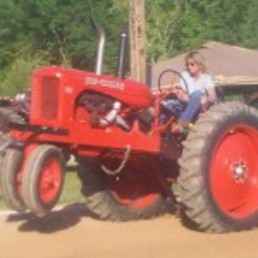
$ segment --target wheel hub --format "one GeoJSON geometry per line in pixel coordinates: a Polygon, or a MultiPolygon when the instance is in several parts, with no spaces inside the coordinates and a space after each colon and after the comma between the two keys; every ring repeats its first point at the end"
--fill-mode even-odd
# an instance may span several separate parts
{"type": "Polygon", "coordinates": [[[42,169],[39,187],[40,195],[41,199],[45,204],[49,203],[56,198],[61,186],[62,176],[62,171],[60,165],[58,161],[54,159],[51,159],[47,161],[45,165],[42,169]]]}
{"type": "Polygon", "coordinates": [[[244,163],[246,162],[241,161],[239,162],[238,162],[234,164],[232,169],[233,171],[233,176],[235,181],[240,183],[244,183],[247,180],[248,176],[248,168],[246,164],[244,163]]]}

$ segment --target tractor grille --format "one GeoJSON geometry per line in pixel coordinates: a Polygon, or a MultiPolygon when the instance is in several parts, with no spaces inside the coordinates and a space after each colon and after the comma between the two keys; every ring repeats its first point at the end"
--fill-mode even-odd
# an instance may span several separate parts
{"type": "Polygon", "coordinates": [[[59,89],[60,82],[59,84],[59,79],[54,77],[44,77],[42,81],[42,104],[41,108],[42,112],[42,117],[45,119],[52,120],[57,119],[58,113],[58,109],[59,99],[58,95],[59,89]]]}

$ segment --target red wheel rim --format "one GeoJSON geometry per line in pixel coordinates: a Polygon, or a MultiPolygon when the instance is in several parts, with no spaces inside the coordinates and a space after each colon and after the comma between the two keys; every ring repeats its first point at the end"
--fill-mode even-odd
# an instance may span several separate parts
{"type": "Polygon", "coordinates": [[[40,173],[39,184],[39,196],[42,203],[46,205],[51,203],[55,201],[58,195],[59,195],[60,189],[62,186],[62,177],[63,179],[62,169],[60,163],[57,159],[53,158],[47,160],[43,166],[40,173]]]}
{"type": "Polygon", "coordinates": [[[129,165],[118,178],[107,176],[107,182],[113,196],[120,204],[128,207],[134,209],[142,209],[147,208],[151,206],[157,202],[160,197],[162,192],[162,188],[158,182],[157,178],[154,175],[153,171],[146,169],[139,169],[139,167],[144,167],[143,165],[135,166],[129,165]]]}
{"type": "Polygon", "coordinates": [[[239,219],[243,219],[248,217],[255,213],[258,209],[258,139],[258,131],[252,127],[240,124],[227,131],[219,141],[215,148],[212,158],[210,170],[210,176],[211,194],[216,204],[224,213],[232,218],[239,219]]]}

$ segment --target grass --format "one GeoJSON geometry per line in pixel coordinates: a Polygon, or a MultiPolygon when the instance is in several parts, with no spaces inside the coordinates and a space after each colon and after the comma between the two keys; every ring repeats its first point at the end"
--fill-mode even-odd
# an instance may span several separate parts
{"type": "MultiPolygon", "coordinates": [[[[70,204],[78,202],[82,202],[84,201],[84,197],[82,196],[80,192],[81,184],[79,179],[77,175],[74,171],[70,171],[66,173],[65,180],[64,188],[61,196],[59,202],[59,204],[70,204]]],[[[0,194],[0,210],[3,210],[8,209],[5,204],[0,194]]]]}
{"type": "Polygon", "coordinates": [[[0,197],[0,210],[2,210],[7,209],[7,208],[4,202],[3,201],[1,195],[0,197]]]}

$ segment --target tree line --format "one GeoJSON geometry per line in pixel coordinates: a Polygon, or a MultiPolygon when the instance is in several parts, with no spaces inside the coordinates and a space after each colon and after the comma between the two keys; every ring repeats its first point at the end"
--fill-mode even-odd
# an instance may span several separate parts
{"type": "MultiPolygon", "coordinates": [[[[115,70],[119,43],[119,33],[128,25],[128,0],[28,0],[24,1],[16,0],[0,0],[0,94],[12,95],[29,84],[28,78],[32,70],[38,66],[52,64],[71,66],[76,68],[92,70],[95,64],[96,42],[96,34],[92,27],[91,18],[104,27],[107,33],[107,43],[105,61],[105,71],[111,73],[115,70]]],[[[173,56],[184,51],[197,48],[207,40],[216,40],[251,48],[258,48],[258,0],[146,0],[147,46],[148,62],[153,62],[173,56]]]]}

